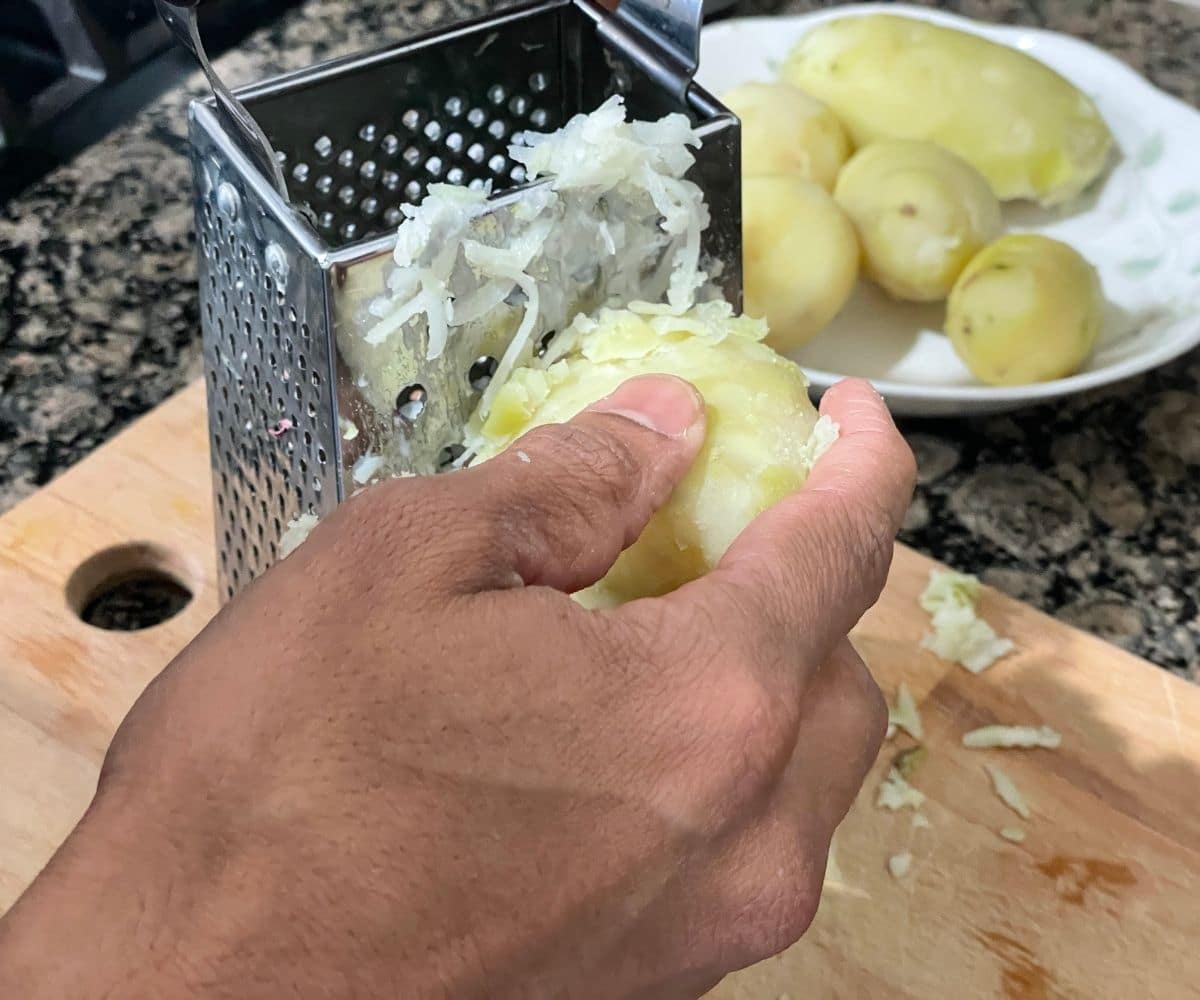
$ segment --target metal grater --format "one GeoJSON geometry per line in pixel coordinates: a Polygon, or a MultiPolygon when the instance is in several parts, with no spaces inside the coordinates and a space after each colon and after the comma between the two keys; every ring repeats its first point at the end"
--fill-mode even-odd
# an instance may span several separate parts
{"type": "MultiPolygon", "coordinates": [[[[276,561],[278,542],[289,521],[305,512],[324,516],[355,488],[350,476],[357,446],[339,433],[339,420],[358,416],[357,389],[337,355],[337,334],[388,270],[402,203],[419,201],[430,182],[493,186],[492,211],[499,218],[525,178],[506,150],[515,131],[557,129],[576,113],[592,111],[613,93],[623,94],[631,119],[656,119],[670,112],[685,112],[704,138],[691,176],[711,197],[705,254],[723,264],[719,284],[736,308],[741,302],[740,144],[738,119],[692,81],[698,59],[701,0],[625,0],[614,14],[588,0],[538,0],[385,48],[309,68],[229,94],[209,67],[197,33],[193,0],[156,0],[164,20],[201,61],[216,96],[191,104],[189,118],[198,241],[200,298],[222,597],[231,597],[276,561]]],[[[405,339],[415,375],[396,396],[396,426],[404,432],[414,471],[427,471],[444,463],[476,403],[488,360],[470,344],[457,344],[437,361],[426,361],[423,341],[405,339]]]]}

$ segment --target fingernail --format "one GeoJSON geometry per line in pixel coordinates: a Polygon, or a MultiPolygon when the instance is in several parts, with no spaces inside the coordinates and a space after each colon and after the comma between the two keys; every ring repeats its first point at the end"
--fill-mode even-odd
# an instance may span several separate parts
{"type": "Polygon", "coordinates": [[[699,420],[703,411],[703,402],[698,392],[684,380],[668,375],[638,376],[624,383],[614,393],[590,406],[591,411],[622,417],[669,438],[683,437],[699,420]]]}

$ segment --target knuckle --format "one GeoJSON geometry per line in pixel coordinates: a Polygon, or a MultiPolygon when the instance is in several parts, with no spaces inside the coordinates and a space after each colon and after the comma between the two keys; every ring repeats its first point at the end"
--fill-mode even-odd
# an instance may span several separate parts
{"type": "Polygon", "coordinates": [[[725,659],[716,678],[709,678],[704,685],[703,723],[708,745],[700,763],[702,776],[699,786],[702,797],[725,822],[735,821],[769,797],[783,775],[794,746],[798,712],[764,685],[754,670],[725,659]]]}
{"type": "Polygon", "coordinates": [[[536,450],[540,461],[547,460],[563,482],[563,489],[577,490],[581,482],[588,494],[613,503],[624,502],[632,493],[639,477],[640,465],[632,448],[617,436],[581,424],[546,425],[534,430],[526,437],[528,447],[536,450]]]}
{"type": "Polygon", "coordinates": [[[874,597],[878,597],[886,581],[894,550],[894,534],[890,516],[881,504],[866,501],[852,506],[843,501],[842,534],[840,541],[852,565],[858,568],[866,585],[874,597]]]}
{"type": "Polygon", "coordinates": [[[780,953],[798,941],[809,928],[818,910],[822,891],[823,869],[817,863],[817,852],[805,848],[792,831],[782,831],[775,836],[776,843],[764,851],[758,864],[754,866],[736,919],[728,922],[732,939],[727,943],[742,964],[751,964],[780,953]]]}

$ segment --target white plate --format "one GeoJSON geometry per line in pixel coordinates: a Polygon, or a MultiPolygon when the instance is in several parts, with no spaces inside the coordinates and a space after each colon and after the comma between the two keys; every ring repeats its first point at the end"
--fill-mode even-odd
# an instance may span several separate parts
{"type": "MultiPolygon", "coordinates": [[[[1013,409],[1112,383],[1161,365],[1200,343],[1200,113],[1151,85],[1119,60],[1086,43],[1061,34],[1017,27],[988,25],[924,8],[888,3],[886,10],[965,30],[1025,51],[1053,68],[1093,97],[1115,136],[1121,157],[1110,173],[1084,201],[1068,210],[1047,211],[1028,204],[1005,206],[1005,223],[1009,230],[1041,232],[1069,242],[1098,268],[1110,306],[1102,341],[1083,371],[1068,378],[1030,386],[989,388],[974,380],[940,332],[943,306],[908,306],[894,302],[864,281],[837,321],[792,356],[804,367],[818,392],[847,375],[869,377],[899,415],[940,415],[978,413],[1013,409]]],[[[880,12],[880,4],[859,4],[801,16],[735,19],[704,28],[698,82],[717,95],[750,80],[770,80],[799,38],[816,25],[835,18],[880,12]]]]}

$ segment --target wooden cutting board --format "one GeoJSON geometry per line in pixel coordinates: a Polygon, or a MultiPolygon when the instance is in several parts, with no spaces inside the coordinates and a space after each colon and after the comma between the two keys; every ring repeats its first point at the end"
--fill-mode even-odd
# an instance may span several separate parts
{"type": "MultiPolygon", "coordinates": [[[[933,564],[901,547],[884,597],[856,632],[856,643],[890,697],[904,678],[920,702],[930,754],[913,783],[927,794],[928,829],[914,829],[911,812],[887,813],[874,807],[874,793],[889,759],[908,739],[890,743],[839,836],[838,859],[847,885],[827,892],[811,933],[787,954],[726,980],[713,994],[724,1000],[828,998],[1179,998],[1200,996],[1200,690],[1126,653],[993,592],[984,597],[983,613],[1020,651],[978,678],[918,648],[926,622],[915,601],[933,564]],[[992,722],[1051,724],[1065,737],[1059,751],[967,751],[958,746],[963,731],[992,722]],[[993,795],[982,765],[999,760],[1029,800],[1035,816],[1025,825],[993,795]],[[887,857],[903,850],[913,854],[912,873],[897,881],[886,869],[887,857]],[[1007,825],[1025,826],[1029,836],[1020,846],[1001,839],[996,831],[1007,825]]],[[[64,838],[90,799],[104,750],[116,725],[143,687],[208,620],[217,607],[203,390],[197,383],[0,520],[0,909],[13,902],[64,838]],[[174,619],[141,633],[109,633],[81,623],[73,608],[96,582],[128,564],[147,561],[171,572],[194,591],[194,601],[174,619]]]]}

